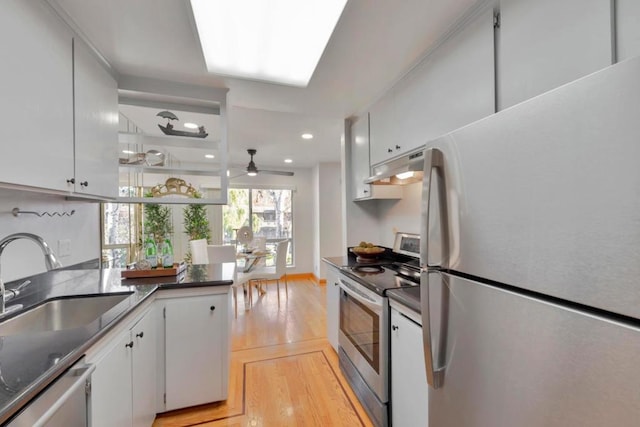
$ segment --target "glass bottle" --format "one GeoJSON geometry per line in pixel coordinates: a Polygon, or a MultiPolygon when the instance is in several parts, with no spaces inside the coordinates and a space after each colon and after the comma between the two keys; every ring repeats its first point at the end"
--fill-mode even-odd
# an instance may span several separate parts
{"type": "Polygon", "coordinates": [[[174,263],[174,255],[172,246],[171,242],[169,238],[165,238],[164,243],[162,247],[162,263],[164,268],[172,268],[174,263]]]}
{"type": "Polygon", "coordinates": [[[145,259],[148,261],[152,268],[156,268],[158,264],[158,257],[156,244],[154,239],[154,235],[150,233],[145,241],[145,259]]]}

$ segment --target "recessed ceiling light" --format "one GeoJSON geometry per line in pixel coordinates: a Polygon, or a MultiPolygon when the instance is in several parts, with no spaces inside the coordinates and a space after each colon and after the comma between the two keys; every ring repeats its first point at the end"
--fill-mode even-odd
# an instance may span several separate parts
{"type": "Polygon", "coordinates": [[[205,154],[205,158],[212,159],[216,157],[212,154],[205,154]]]}
{"type": "Polygon", "coordinates": [[[308,140],[313,138],[313,135],[309,133],[305,133],[301,135],[302,138],[308,140]]]}
{"type": "Polygon", "coordinates": [[[197,129],[198,127],[198,125],[194,123],[188,122],[187,122],[182,125],[186,128],[193,129],[197,129]]]}
{"type": "Polygon", "coordinates": [[[122,150],[122,153],[127,154],[133,154],[136,152],[129,150],[122,150]]]}
{"type": "Polygon", "coordinates": [[[293,161],[294,160],[288,158],[283,161],[286,163],[292,163],[293,161]]]}
{"type": "Polygon", "coordinates": [[[208,71],[212,73],[302,87],[307,86],[343,10],[347,0],[309,0],[302,2],[298,0],[238,0],[228,1],[190,0],[202,49],[208,71]]]}

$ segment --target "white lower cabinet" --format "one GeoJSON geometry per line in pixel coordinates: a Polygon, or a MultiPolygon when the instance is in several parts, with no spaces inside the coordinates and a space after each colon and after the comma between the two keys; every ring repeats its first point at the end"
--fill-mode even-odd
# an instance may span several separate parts
{"type": "Polygon", "coordinates": [[[146,427],[152,425],[155,418],[156,410],[155,404],[156,382],[156,339],[157,335],[155,319],[153,315],[153,307],[131,330],[131,342],[133,343],[132,354],[132,368],[131,372],[132,384],[132,423],[133,427],[146,427]]]}
{"type": "Polygon", "coordinates": [[[406,315],[392,307],[391,314],[391,397],[392,424],[394,427],[411,426],[428,426],[428,385],[426,379],[426,372],[423,353],[421,325],[415,322],[420,317],[414,312],[408,310],[406,315]]]}
{"type": "Polygon", "coordinates": [[[327,336],[328,340],[334,349],[338,351],[339,319],[339,299],[340,295],[339,290],[339,285],[340,271],[335,267],[328,264],[326,271],[326,299],[326,305],[327,316],[326,320],[327,330],[327,336]]]}
{"type": "Polygon", "coordinates": [[[229,348],[230,298],[227,287],[225,294],[216,294],[174,297],[159,302],[163,303],[165,329],[164,374],[165,411],[225,400],[228,394],[229,348]]]}
{"type": "Polygon", "coordinates": [[[151,426],[155,417],[156,368],[155,364],[156,334],[153,307],[131,323],[96,354],[87,356],[88,361],[97,365],[92,377],[91,412],[92,427],[109,426],[151,426]]]}
{"type": "Polygon", "coordinates": [[[227,399],[230,355],[230,300],[229,286],[208,287],[173,290],[163,290],[135,310],[86,352],[86,361],[97,366],[92,376],[91,411],[92,427],[110,427],[117,426],[150,427],[158,413],[227,399]]]}

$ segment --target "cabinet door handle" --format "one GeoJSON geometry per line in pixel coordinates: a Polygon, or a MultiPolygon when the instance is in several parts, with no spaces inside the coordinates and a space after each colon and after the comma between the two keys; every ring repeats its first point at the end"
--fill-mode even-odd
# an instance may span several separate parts
{"type": "Polygon", "coordinates": [[[144,333],[142,330],[140,333],[136,334],[136,337],[143,338],[144,334],[144,333]]]}
{"type": "Polygon", "coordinates": [[[82,181],[84,182],[80,182],[80,185],[84,187],[88,187],[88,181],[82,181]]]}
{"type": "Polygon", "coordinates": [[[399,327],[395,325],[392,325],[392,330],[394,330],[394,331],[399,329],[399,327]]]}
{"type": "Polygon", "coordinates": [[[75,178],[69,178],[71,179],[67,179],[66,182],[69,184],[75,184],[75,178]]]}
{"type": "Polygon", "coordinates": [[[396,150],[402,149],[401,148],[401,146],[397,145],[395,145],[396,150]]]}
{"type": "Polygon", "coordinates": [[[394,151],[390,148],[389,147],[387,151],[389,152],[387,153],[391,153],[394,151]]]}
{"type": "Polygon", "coordinates": [[[211,306],[210,307],[210,311],[214,311],[216,307],[213,305],[211,306]]]}
{"type": "Polygon", "coordinates": [[[125,344],[125,347],[133,348],[134,344],[132,340],[131,342],[130,342],[127,344],[125,344]]]}

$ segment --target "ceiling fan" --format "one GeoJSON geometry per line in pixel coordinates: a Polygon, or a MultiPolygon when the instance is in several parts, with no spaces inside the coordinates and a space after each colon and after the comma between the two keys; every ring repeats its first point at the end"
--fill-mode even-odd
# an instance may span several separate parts
{"type": "Polygon", "coordinates": [[[257,151],[256,149],[248,149],[247,151],[251,158],[249,163],[246,168],[246,172],[240,175],[235,176],[230,179],[232,179],[242,175],[255,176],[259,174],[281,175],[284,176],[293,176],[295,172],[285,171],[279,171],[258,169],[253,159],[253,156],[256,155],[257,151]]]}

